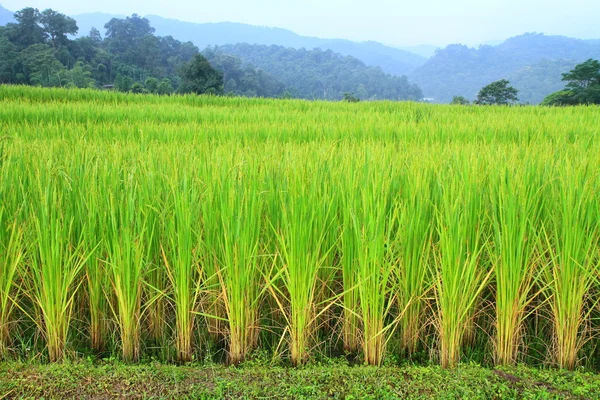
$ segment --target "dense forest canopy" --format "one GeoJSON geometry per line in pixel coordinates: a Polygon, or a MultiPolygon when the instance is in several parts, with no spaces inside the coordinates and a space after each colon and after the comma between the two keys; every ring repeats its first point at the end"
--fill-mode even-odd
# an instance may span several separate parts
{"type": "Polygon", "coordinates": [[[87,87],[100,87],[114,84],[117,90],[130,91],[137,82],[138,91],[147,80],[157,80],[156,91],[160,85],[164,93],[169,93],[178,88],[181,80],[177,73],[182,64],[191,60],[200,50],[190,42],[182,43],[170,37],[159,37],[154,35],[154,30],[149,24],[148,20],[135,14],[124,19],[112,19],[103,26],[106,31],[104,38],[98,30],[93,28],[87,36],[71,39],[78,31],[76,20],[50,9],[41,12],[33,8],[26,8],[15,13],[15,22],[0,28],[0,83],[26,84],[44,86],[87,87]]]}
{"type": "Polygon", "coordinates": [[[203,53],[204,57],[210,62],[212,66],[223,73],[224,91],[227,95],[234,95],[250,97],[281,97],[288,93],[284,84],[271,75],[260,69],[258,69],[247,63],[243,63],[241,59],[230,54],[223,53],[220,49],[208,47],[203,53]]]}
{"type": "Polygon", "coordinates": [[[362,61],[350,56],[343,56],[330,50],[324,51],[320,49],[311,50],[287,48],[280,46],[269,46],[242,44],[215,47],[211,51],[237,56],[245,62],[257,66],[284,83],[293,96],[298,98],[338,100],[344,98],[344,93],[353,93],[361,100],[367,99],[418,100],[422,98],[422,93],[419,87],[409,83],[406,77],[399,77],[386,74],[379,68],[366,66],[362,61]]]}
{"type": "MultiPolygon", "coordinates": [[[[158,35],[171,35],[175,38],[182,41],[192,41],[201,49],[211,46],[219,46],[229,44],[243,43],[267,45],[276,45],[298,49],[302,48],[311,49],[315,48],[328,49],[340,54],[353,56],[368,65],[379,66],[387,73],[398,75],[409,74],[425,62],[432,52],[431,48],[425,49],[426,57],[404,49],[387,46],[374,41],[358,42],[342,39],[326,39],[299,35],[286,29],[258,26],[232,22],[200,23],[194,23],[165,18],[155,15],[145,16],[155,28],[158,35]]],[[[81,14],[74,17],[84,32],[101,24],[114,16],[100,13],[81,14]]],[[[414,51],[424,51],[420,47],[414,51]]]]}
{"type": "Polygon", "coordinates": [[[397,77],[386,74],[378,67],[367,67],[361,60],[329,51],[245,45],[208,48],[201,55],[197,46],[190,41],[182,42],[170,36],[157,36],[149,20],[136,14],[123,18],[112,18],[103,24],[104,35],[94,26],[87,35],[75,38],[79,30],[75,19],[50,9],[41,12],[33,8],[26,8],[14,14],[14,21],[0,28],[0,83],[69,87],[107,87],[122,91],[168,94],[175,92],[213,93],[254,97],[294,97],[310,99],[341,100],[346,92],[363,99],[420,100],[423,92],[417,86],[409,84],[406,77],[397,77]]]}

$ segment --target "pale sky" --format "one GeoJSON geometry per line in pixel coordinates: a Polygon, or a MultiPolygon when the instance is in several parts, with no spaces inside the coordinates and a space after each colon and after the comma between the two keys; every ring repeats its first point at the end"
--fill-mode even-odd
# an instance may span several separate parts
{"type": "Polygon", "coordinates": [[[373,40],[392,45],[402,46],[407,45],[430,44],[441,46],[453,43],[473,45],[492,40],[504,39],[527,32],[537,32],[583,38],[600,38],[600,0],[418,0],[414,1],[386,0],[230,0],[211,1],[189,0],[104,0],[100,1],[70,0],[0,0],[2,6],[13,11],[29,6],[41,9],[51,8],[69,15],[96,12],[128,15],[135,13],[142,15],[154,14],[164,17],[199,23],[228,21],[285,28],[302,35],[330,38],[344,38],[357,41],[373,40]]]}

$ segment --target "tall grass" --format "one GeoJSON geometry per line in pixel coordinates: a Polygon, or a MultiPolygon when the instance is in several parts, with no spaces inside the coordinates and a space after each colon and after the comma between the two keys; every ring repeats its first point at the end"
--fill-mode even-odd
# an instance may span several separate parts
{"type": "Polygon", "coordinates": [[[17,281],[18,275],[18,270],[21,265],[23,254],[22,242],[23,234],[22,230],[18,226],[16,220],[12,222],[10,217],[7,217],[7,212],[4,207],[0,206],[0,360],[7,357],[11,342],[11,325],[15,326],[12,318],[14,309],[20,293],[20,288],[17,281]]]}
{"type": "Polygon", "coordinates": [[[75,235],[81,235],[81,247],[82,255],[87,255],[84,267],[86,293],[89,316],[89,338],[90,346],[95,352],[99,353],[106,350],[107,328],[107,321],[109,317],[108,302],[107,296],[110,292],[108,273],[105,262],[106,254],[102,230],[106,223],[103,211],[102,193],[97,180],[100,164],[96,162],[82,162],[79,166],[73,185],[74,194],[71,199],[73,203],[69,206],[75,211],[75,219],[82,222],[78,226],[80,232],[75,232],[75,235]]]}
{"type": "Polygon", "coordinates": [[[597,331],[599,178],[597,123],[600,113],[597,107],[550,108],[536,107],[463,107],[375,101],[356,104],[190,96],[162,97],[88,91],[0,86],[0,340],[3,356],[77,358],[81,352],[133,361],[145,358],[183,362],[227,357],[227,363],[237,364],[252,358],[255,348],[296,365],[325,356],[342,356],[376,365],[408,356],[415,363],[435,349],[444,368],[466,360],[485,364],[544,363],[547,359],[562,367],[593,366],[597,358],[589,341],[597,331]]]}
{"type": "Polygon", "coordinates": [[[391,184],[389,176],[371,171],[365,159],[365,167],[361,174],[363,185],[358,194],[350,224],[345,228],[353,230],[355,244],[358,249],[356,253],[356,284],[359,302],[359,312],[363,333],[362,348],[365,362],[370,365],[378,365],[382,363],[385,352],[387,340],[386,332],[390,329],[385,320],[392,304],[391,285],[393,273],[391,256],[389,250],[391,246],[390,233],[390,227],[393,226],[397,208],[390,197],[391,184]],[[377,173],[376,177],[370,176],[377,173]]]}
{"type": "Polygon", "coordinates": [[[398,309],[403,314],[400,316],[401,346],[409,355],[416,351],[422,329],[426,324],[424,317],[424,312],[427,294],[432,287],[431,270],[431,257],[435,215],[434,211],[435,204],[434,193],[431,187],[432,177],[414,167],[410,172],[410,178],[406,178],[402,185],[402,196],[398,212],[397,230],[393,233],[392,240],[395,244],[396,259],[395,284],[395,294],[398,304],[398,309]]]}
{"type": "Polygon", "coordinates": [[[548,264],[545,270],[546,290],[549,299],[554,328],[553,359],[560,368],[574,369],[578,361],[578,353],[588,336],[590,312],[597,303],[595,299],[589,298],[592,289],[597,281],[598,269],[599,220],[597,191],[593,190],[591,185],[597,182],[597,176],[593,176],[585,167],[567,164],[567,167],[553,183],[551,198],[552,217],[546,221],[545,241],[548,258],[548,264]],[[592,308],[585,307],[587,302],[592,302],[592,308]]]}
{"type": "Polygon", "coordinates": [[[219,219],[219,232],[217,249],[220,262],[218,273],[220,293],[228,327],[227,337],[229,342],[228,357],[230,364],[238,364],[244,360],[249,352],[256,344],[258,336],[258,316],[262,277],[261,262],[258,251],[262,217],[260,192],[254,175],[246,176],[234,171],[221,179],[221,186],[216,189],[216,204],[213,204],[213,212],[219,219]]]}
{"type": "Polygon", "coordinates": [[[319,270],[325,267],[324,263],[331,248],[326,248],[325,236],[333,219],[331,201],[319,199],[317,192],[311,184],[298,179],[290,182],[285,193],[273,193],[279,200],[281,215],[272,228],[276,230],[278,252],[275,265],[267,275],[267,286],[278,305],[285,320],[285,330],[290,336],[290,357],[292,365],[296,366],[305,363],[309,358],[310,341],[315,328],[316,312],[315,296],[318,286],[319,270]]]}
{"type": "Polygon", "coordinates": [[[33,222],[31,234],[31,246],[29,250],[31,286],[29,293],[43,320],[35,320],[45,339],[48,351],[49,361],[61,361],[65,358],[67,350],[67,342],[71,323],[74,300],[81,283],[80,274],[87,257],[80,254],[81,240],[71,243],[74,220],[72,216],[64,214],[62,195],[56,183],[42,187],[42,176],[37,176],[39,200],[34,203],[32,212],[33,222]]]}
{"type": "Polygon", "coordinates": [[[434,281],[435,285],[435,296],[437,307],[437,326],[440,344],[440,362],[443,368],[456,366],[460,360],[461,348],[465,335],[472,321],[478,299],[488,283],[490,275],[481,259],[484,244],[486,239],[483,227],[484,216],[483,201],[479,185],[471,180],[474,174],[467,161],[453,171],[459,178],[448,183],[443,187],[437,213],[437,227],[439,238],[436,260],[434,281]]]}
{"type": "Polygon", "coordinates": [[[539,259],[536,259],[536,251],[539,247],[540,222],[542,213],[544,179],[543,170],[533,163],[528,163],[523,170],[509,166],[499,171],[499,176],[490,182],[491,203],[493,208],[491,219],[494,238],[493,263],[496,288],[496,318],[495,351],[496,363],[504,365],[516,364],[528,310],[531,306],[537,292],[542,285],[540,277],[539,259]]]}
{"type": "MultiPolygon", "coordinates": [[[[348,353],[357,353],[360,347],[359,304],[359,297],[357,289],[358,254],[359,246],[354,225],[355,218],[354,213],[354,194],[343,196],[340,213],[341,231],[339,243],[340,242],[342,278],[342,302],[343,306],[342,329],[342,336],[344,351],[348,353]]],[[[351,187],[350,193],[354,193],[355,185],[345,187],[351,187]]]]}
{"type": "Polygon", "coordinates": [[[167,276],[170,283],[175,322],[175,344],[178,360],[182,362],[192,361],[193,355],[193,341],[196,318],[201,293],[200,288],[203,272],[201,262],[200,234],[201,234],[199,201],[200,195],[192,180],[185,174],[174,183],[170,193],[169,207],[172,211],[165,217],[164,229],[162,240],[162,251],[167,276]]]}
{"type": "Polygon", "coordinates": [[[112,176],[118,189],[109,196],[107,207],[109,220],[106,232],[106,238],[109,268],[111,272],[111,283],[115,301],[111,305],[119,330],[119,336],[123,359],[127,361],[135,361],[139,359],[141,350],[141,320],[143,311],[142,302],[145,276],[147,272],[147,250],[144,242],[147,238],[147,218],[142,205],[138,201],[138,188],[133,176],[124,175],[125,182],[120,182],[120,177],[112,176]]]}

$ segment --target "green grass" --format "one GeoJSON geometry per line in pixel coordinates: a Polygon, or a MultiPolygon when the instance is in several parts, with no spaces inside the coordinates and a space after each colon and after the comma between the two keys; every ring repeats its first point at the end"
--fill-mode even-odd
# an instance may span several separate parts
{"type": "Polygon", "coordinates": [[[569,399],[598,398],[600,394],[600,376],[586,371],[538,370],[522,367],[491,369],[463,363],[453,370],[445,370],[435,366],[352,367],[337,361],[322,365],[314,364],[298,369],[252,363],[236,368],[226,368],[222,366],[170,366],[153,363],[135,366],[112,362],[92,364],[87,362],[43,365],[11,362],[0,364],[0,396],[11,398],[43,398],[50,399],[85,398],[215,399],[232,398],[259,399],[269,398],[286,399],[491,399],[569,399]]]}

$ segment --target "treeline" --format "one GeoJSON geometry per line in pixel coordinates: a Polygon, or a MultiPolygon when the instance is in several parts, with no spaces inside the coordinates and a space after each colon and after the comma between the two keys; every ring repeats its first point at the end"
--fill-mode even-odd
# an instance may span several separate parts
{"type": "MultiPolygon", "coordinates": [[[[14,14],[15,22],[0,28],[0,83],[21,84],[50,87],[68,87],[89,88],[114,87],[118,91],[145,92],[169,94],[190,86],[184,85],[186,64],[199,57],[199,49],[190,42],[183,43],[172,38],[155,36],[148,20],[135,14],[124,19],[113,18],[103,26],[106,31],[104,39],[98,29],[93,28],[88,35],[74,40],[69,39],[78,32],[76,20],[50,9],[40,12],[34,8],[25,8],[14,14]]],[[[219,82],[213,91],[218,92],[223,82],[219,82]]]]}
{"type": "Polygon", "coordinates": [[[19,84],[49,87],[109,88],[124,92],[165,94],[190,92],[238,95],[252,97],[278,97],[284,94],[286,86],[263,71],[257,70],[234,56],[221,54],[208,49],[206,53],[210,58],[210,64],[200,53],[198,48],[191,42],[181,42],[170,36],[162,37],[154,35],[155,31],[147,19],[134,14],[124,19],[113,18],[104,25],[105,32],[104,37],[97,28],[92,28],[87,36],[71,39],[79,30],[74,19],[50,9],[41,12],[34,8],[26,8],[14,14],[15,22],[0,28],[0,84],[19,84]]]}
{"type": "Polygon", "coordinates": [[[178,93],[210,93],[254,97],[291,97],[311,99],[341,100],[350,95],[357,99],[420,100],[423,96],[419,87],[409,83],[406,77],[398,77],[386,74],[379,67],[369,67],[356,58],[318,49],[311,50],[243,44],[219,47],[208,47],[202,54],[192,42],[181,42],[170,36],[157,36],[149,20],[136,14],[122,19],[113,18],[104,25],[105,35],[93,27],[87,36],[74,39],[79,29],[74,19],[50,9],[41,12],[34,8],[25,8],[13,14],[15,22],[0,28],[0,84],[20,84],[50,87],[109,88],[124,92],[165,94],[178,93]]]}

